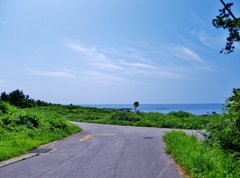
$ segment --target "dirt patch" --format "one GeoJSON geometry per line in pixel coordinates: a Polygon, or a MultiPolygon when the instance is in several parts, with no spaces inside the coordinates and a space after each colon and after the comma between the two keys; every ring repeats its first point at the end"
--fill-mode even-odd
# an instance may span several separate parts
{"type": "Polygon", "coordinates": [[[188,171],[185,171],[172,157],[171,160],[172,158],[172,163],[175,167],[178,173],[184,178],[191,178],[191,176],[186,172],[188,171]]]}

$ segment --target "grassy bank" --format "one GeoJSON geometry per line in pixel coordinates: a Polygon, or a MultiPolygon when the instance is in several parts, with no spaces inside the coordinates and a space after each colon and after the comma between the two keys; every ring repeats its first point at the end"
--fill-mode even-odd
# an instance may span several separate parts
{"type": "Polygon", "coordinates": [[[181,165],[188,173],[192,177],[217,178],[215,177],[228,178],[235,178],[240,177],[240,161],[234,157],[234,155],[218,147],[219,146],[214,147],[204,143],[203,141],[198,141],[194,135],[188,137],[185,132],[175,131],[171,131],[173,132],[166,133],[163,138],[167,145],[165,150],[172,155],[177,163],[181,165]]]}
{"type": "Polygon", "coordinates": [[[67,136],[80,131],[80,128],[67,122],[62,116],[58,115],[51,114],[50,112],[46,113],[35,112],[31,110],[26,110],[20,109],[3,102],[0,102],[0,161],[1,161],[23,154],[32,149],[36,148],[40,145],[54,140],[58,140],[63,138],[67,136]]]}

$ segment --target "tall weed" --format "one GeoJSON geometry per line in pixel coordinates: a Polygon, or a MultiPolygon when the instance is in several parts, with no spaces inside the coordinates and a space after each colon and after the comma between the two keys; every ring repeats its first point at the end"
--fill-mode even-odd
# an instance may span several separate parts
{"type": "Polygon", "coordinates": [[[177,131],[173,131],[165,134],[163,138],[166,143],[166,151],[172,155],[176,161],[178,163],[193,177],[198,177],[211,178],[222,177],[235,178],[240,177],[240,161],[235,160],[232,155],[225,152],[218,147],[212,147],[206,144],[202,141],[198,141],[194,135],[188,136],[185,132],[177,131]]]}

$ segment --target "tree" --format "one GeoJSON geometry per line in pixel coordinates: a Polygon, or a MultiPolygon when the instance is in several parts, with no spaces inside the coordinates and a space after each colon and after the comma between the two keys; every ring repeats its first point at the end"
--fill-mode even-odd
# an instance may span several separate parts
{"type": "Polygon", "coordinates": [[[229,97],[226,101],[228,109],[230,112],[239,112],[240,110],[240,88],[235,89],[234,87],[233,92],[233,96],[229,97]]]}
{"type": "Polygon", "coordinates": [[[228,29],[229,33],[229,35],[227,38],[227,42],[225,48],[220,51],[220,53],[224,52],[225,54],[229,54],[234,51],[235,45],[234,47],[234,42],[239,42],[240,40],[240,33],[239,35],[240,27],[240,18],[236,18],[232,12],[231,9],[231,5],[232,7],[233,3],[226,3],[222,0],[220,0],[224,7],[218,11],[220,11],[220,13],[212,22],[215,27],[218,28],[228,29]]]}
{"type": "Polygon", "coordinates": [[[0,100],[4,101],[8,101],[8,99],[9,101],[8,96],[5,91],[1,93],[0,100]]]}
{"type": "Polygon", "coordinates": [[[8,97],[9,99],[9,103],[16,106],[21,107],[25,107],[25,103],[24,101],[26,100],[26,96],[24,95],[23,91],[21,91],[18,89],[12,92],[10,92],[8,97]]]}
{"type": "Polygon", "coordinates": [[[36,102],[35,100],[30,98],[29,95],[25,95],[23,92],[18,89],[14,91],[13,91],[8,94],[5,93],[7,92],[2,92],[0,98],[1,101],[9,102],[9,104],[22,108],[28,108],[38,106],[46,106],[52,104],[43,101],[37,100],[36,102]]]}

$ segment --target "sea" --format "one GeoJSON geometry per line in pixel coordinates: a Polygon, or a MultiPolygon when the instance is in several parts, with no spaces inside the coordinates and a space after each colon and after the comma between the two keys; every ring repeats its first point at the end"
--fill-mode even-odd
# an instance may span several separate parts
{"type": "MultiPolygon", "coordinates": [[[[197,115],[211,114],[214,112],[218,114],[219,114],[223,113],[222,108],[222,104],[218,103],[207,103],[203,104],[139,104],[139,105],[136,109],[141,112],[157,112],[166,114],[172,111],[184,111],[197,115]]],[[[127,108],[134,112],[135,108],[134,108],[133,104],[87,104],[89,105],[84,104],[79,106],[90,107],[102,108],[115,109],[125,109],[127,108]]]]}

